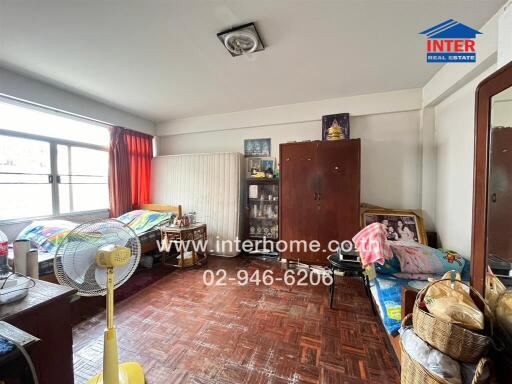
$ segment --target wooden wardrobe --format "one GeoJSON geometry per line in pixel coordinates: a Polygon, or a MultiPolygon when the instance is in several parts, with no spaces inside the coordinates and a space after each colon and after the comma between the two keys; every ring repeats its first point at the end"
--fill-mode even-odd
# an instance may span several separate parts
{"type": "Polygon", "coordinates": [[[321,251],[313,252],[296,247],[282,252],[281,257],[288,260],[295,260],[310,264],[327,264],[326,258],[329,254],[328,247],[330,241],[351,240],[360,228],[360,140],[318,141],[280,144],[280,240],[287,242],[304,240],[308,241],[319,240],[321,251]]]}

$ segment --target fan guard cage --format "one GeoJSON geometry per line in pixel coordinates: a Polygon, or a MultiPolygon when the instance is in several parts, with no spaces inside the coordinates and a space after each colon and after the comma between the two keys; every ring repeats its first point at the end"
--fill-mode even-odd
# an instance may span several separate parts
{"type": "Polygon", "coordinates": [[[224,46],[233,57],[260,51],[265,49],[264,45],[254,23],[249,23],[226,30],[217,34],[218,38],[224,46]]]}
{"type": "Polygon", "coordinates": [[[135,271],[139,263],[141,251],[140,242],[135,232],[127,225],[117,219],[98,219],[81,224],[68,233],[57,249],[54,261],[54,269],[56,277],[60,284],[68,286],[77,290],[79,295],[86,296],[101,296],[106,294],[107,289],[96,281],[95,274],[96,269],[107,270],[96,265],[95,257],[97,250],[103,246],[113,244],[126,247],[131,250],[131,258],[125,266],[114,268],[114,289],[123,284],[135,271]],[[66,271],[72,271],[78,275],[83,275],[83,281],[78,281],[70,276],[66,271]],[[89,268],[83,268],[84,261],[89,264],[89,268]],[[85,257],[90,260],[78,259],[85,257]]]}

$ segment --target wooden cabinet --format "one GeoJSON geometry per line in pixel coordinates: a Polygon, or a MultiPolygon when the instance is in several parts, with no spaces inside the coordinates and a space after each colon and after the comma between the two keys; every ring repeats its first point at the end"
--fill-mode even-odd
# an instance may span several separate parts
{"type": "Polygon", "coordinates": [[[288,242],[288,249],[280,254],[285,259],[317,264],[326,264],[329,253],[328,246],[331,241],[350,240],[360,229],[359,218],[360,208],[360,140],[320,141],[280,144],[280,169],[281,175],[280,198],[280,239],[288,242]],[[304,240],[308,243],[316,239],[320,245],[320,251],[314,252],[296,243],[304,240]],[[296,244],[293,249],[290,245],[293,240],[296,244]]]}
{"type": "MultiPolygon", "coordinates": [[[[73,349],[71,311],[70,303],[71,297],[77,291],[67,287],[35,279],[35,286],[29,290],[28,295],[21,300],[6,304],[0,305],[0,320],[5,321],[26,332],[42,340],[27,349],[34,363],[40,384],[51,384],[55,383],[70,384],[74,383],[73,366],[73,349]]],[[[4,379],[2,370],[0,367],[0,383],[4,379]]],[[[7,379],[7,383],[12,382],[7,379]]]]}

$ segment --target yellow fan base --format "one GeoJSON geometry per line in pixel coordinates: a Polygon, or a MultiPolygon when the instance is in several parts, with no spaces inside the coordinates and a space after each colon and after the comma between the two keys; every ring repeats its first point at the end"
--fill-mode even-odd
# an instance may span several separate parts
{"type": "Polygon", "coordinates": [[[107,325],[104,336],[103,372],[95,376],[88,381],[88,384],[144,384],[145,382],[143,369],[140,364],[133,362],[119,364],[116,329],[114,325],[114,267],[126,264],[130,257],[130,253],[129,249],[122,247],[117,246],[103,248],[98,251],[96,261],[98,265],[106,267],[107,277],[106,285],[107,289],[106,301],[107,313],[107,325]]]}
{"type": "MultiPolygon", "coordinates": [[[[119,384],[144,384],[145,382],[143,370],[141,366],[137,363],[133,362],[118,364],[119,374],[119,384]]],[[[87,384],[110,384],[106,381],[104,381],[102,374],[99,374],[89,380],[87,384]]]]}

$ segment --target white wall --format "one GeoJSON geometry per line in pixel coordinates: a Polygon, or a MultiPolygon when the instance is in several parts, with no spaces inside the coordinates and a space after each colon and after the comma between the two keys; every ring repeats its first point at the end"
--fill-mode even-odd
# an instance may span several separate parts
{"type": "Polygon", "coordinates": [[[435,119],[434,108],[430,107],[425,107],[420,113],[420,135],[421,157],[420,163],[421,165],[420,195],[421,203],[421,209],[425,227],[427,231],[435,231],[435,214],[436,198],[435,194],[436,178],[436,166],[435,119]]]}
{"type": "Polygon", "coordinates": [[[444,65],[422,89],[423,107],[432,106],[439,103],[478,76],[491,66],[496,64],[498,47],[499,25],[499,21],[500,17],[503,13],[503,7],[479,30],[483,33],[476,38],[476,63],[449,63],[444,65]]]}
{"type": "Polygon", "coordinates": [[[276,126],[272,125],[250,128],[245,128],[193,133],[159,137],[158,144],[158,155],[168,155],[194,153],[225,152],[244,152],[244,139],[267,138],[271,138],[271,157],[278,158],[279,144],[289,141],[300,140],[318,140],[321,136],[321,122],[319,121],[292,123],[276,126]]]}
{"type": "Polygon", "coordinates": [[[484,34],[477,36],[477,64],[445,64],[422,89],[423,114],[426,119],[422,119],[422,177],[421,193],[423,210],[430,219],[438,235],[439,246],[457,251],[469,258],[471,254],[474,138],[474,107],[475,91],[478,83],[495,70],[498,53],[498,36],[504,32],[504,25],[498,25],[503,11],[503,6],[480,30],[484,34]],[[426,111],[434,109],[434,118],[429,117],[426,111]]]}
{"type": "Polygon", "coordinates": [[[363,142],[362,177],[362,200],[368,203],[397,208],[413,208],[422,209],[427,229],[438,231],[440,246],[453,249],[470,257],[471,239],[473,177],[474,94],[477,83],[495,69],[498,55],[498,36],[512,30],[503,20],[499,29],[498,23],[503,11],[502,7],[480,30],[484,33],[477,38],[477,64],[447,64],[420,90],[407,90],[326,100],[223,114],[188,118],[161,123],[157,127],[159,154],[171,154],[219,151],[243,151],[243,139],[272,137],[272,156],[278,157],[277,143],[293,140],[312,140],[320,138],[320,115],[349,111],[351,117],[352,138],[361,137],[363,142]]]}
{"type": "Polygon", "coordinates": [[[440,244],[445,248],[455,250],[468,257],[471,255],[472,216],[473,192],[474,120],[475,91],[478,83],[494,71],[494,66],[486,71],[435,107],[436,165],[437,163],[436,200],[435,222],[440,244]]]}
{"type": "Polygon", "coordinates": [[[94,100],[62,89],[35,79],[20,75],[6,69],[0,68],[0,95],[4,95],[70,113],[80,116],[97,120],[112,125],[116,125],[153,135],[155,134],[155,123],[130,113],[94,100]]]}
{"type": "Polygon", "coordinates": [[[359,116],[354,118],[351,122],[352,126],[353,138],[361,138],[362,143],[361,176],[361,198],[363,202],[380,206],[398,209],[420,209],[420,197],[419,193],[420,177],[420,160],[419,111],[410,111],[386,114],[359,116]]]}
{"type": "Polygon", "coordinates": [[[505,7],[504,13],[500,16],[499,23],[498,53],[498,69],[512,60],[512,1],[509,1],[505,7]]]}
{"type": "MultiPolygon", "coordinates": [[[[420,155],[419,132],[419,111],[407,111],[350,117],[351,138],[362,138],[362,202],[393,208],[419,208],[419,163],[420,155]]],[[[321,139],[321,121],[318,119],[314,121],[235,129],[174,135],[159,138],[158,147],[158,155],[212,152],[243,152],[243,139],[258,138],[272,138],[271,146],[272,156],[278,159],[279,144],[289,141],[316,140],[321,139]]]]}
{"type": "Polygon", "coordinates": [[[346,112],[350,113],[351,117],[374,114],[416,110],[420,109],[422,104],[422,90],[418,88],[387,92],[336,98],[264,108],[228,113],[186,118],[173,120],[158,124],[157,129],[157,136],[163,136],[197,132],[203,132],[256,127],[276,126],[292,123],[317,121],[324,115],[346,112]]]}

